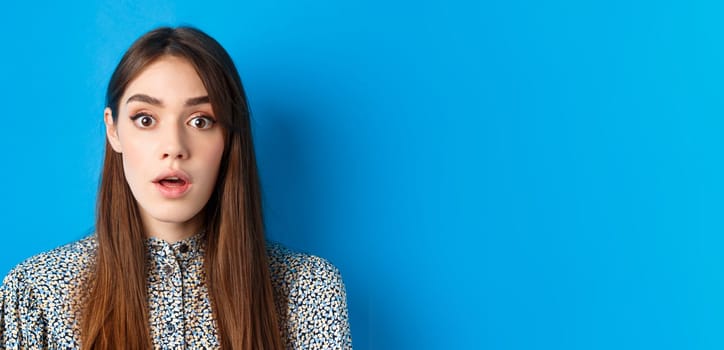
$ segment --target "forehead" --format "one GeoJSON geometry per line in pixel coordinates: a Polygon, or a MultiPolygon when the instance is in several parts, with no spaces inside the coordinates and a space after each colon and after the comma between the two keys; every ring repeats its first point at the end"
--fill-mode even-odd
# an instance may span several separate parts
{"type": "Polygon", "coordinates": [[[123,95],[122,101],[135,94],[145,94],[154,97],[170,104],[179,103],[183,103],[187,98],[204,96],[208,95],[201,79],[193,66],[185,59],[167,55],[160,58],[147,65],[128,85],[123,95]]]}

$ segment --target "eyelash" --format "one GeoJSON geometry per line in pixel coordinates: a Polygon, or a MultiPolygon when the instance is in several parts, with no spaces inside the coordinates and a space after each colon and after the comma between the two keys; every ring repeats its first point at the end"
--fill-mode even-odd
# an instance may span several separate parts
{"type": "Polygon", "coordinates": [[[155,125],[156,121],[154,117],[147,113],[143,112],[142,113],[138,113],[130,117],[130,118],[138,128],[149,128],[154,125],[155,125]],[[154,123],[150,126],[146,126],[140,125],[139,124],[138,120],[143,117],[150,117],[153,122],[154,123]]]}
{"type": "MultiPolygon", "coordinates": [[[[217,121],[213,118],[209,116],[205,115],[197,115],[187,122],[186,124],[198,129],[202,130],[206,130],[211,128],[215,125],[217,121]],[[193,121],[198,119],[206,120],[208,124],[209,123],[208,127],[198,128],[191,124],[193,121]]],[[[130,117],[131,121],[139,128],[146,129],[152,127],[156,122],[156,118],[145,112],[141,112],[134,115],[130,117]],[[151,118],[152,124],[148,126],[139,125],[138,120],[144,117],[151,118]]]]}
{"type": "Polygon", "coordinates": [[[196,128],[197,127],[190,124],[195,120],[199,119],[201,120],[205,120],[209,123],[208,127],[203,128],[199,128],[197,129],[206,130],[211,128],[216,124],[216,120],[209,116],[205,115],[198,115],[194,117],[186,124],[193,126],[192,127],[196,128]]]}

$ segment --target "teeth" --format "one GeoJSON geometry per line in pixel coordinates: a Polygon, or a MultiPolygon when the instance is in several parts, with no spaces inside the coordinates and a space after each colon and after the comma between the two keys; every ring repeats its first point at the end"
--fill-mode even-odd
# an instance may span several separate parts
{"type": "Polygon", "coordinates": [[[168,177],[164,179],[169,180],[173,180],[171,181],[179,180],[179,178],[177,177],[168,177]]]}

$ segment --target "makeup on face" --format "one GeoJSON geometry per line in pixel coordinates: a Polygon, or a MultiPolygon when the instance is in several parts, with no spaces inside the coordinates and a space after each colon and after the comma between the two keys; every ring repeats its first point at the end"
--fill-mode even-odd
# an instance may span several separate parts
{"type": "Polygon", "coordinates": [[[156,187],[163,196],[169,199],[179,198],[185,195],[190,189],[192,185],[192,181],[187,173],[180,169],[175,170],[171,169],[166,171],[165,171],[160,175],[155,178],[152,182],[156,185],[156,187]]]}
{"type": "Polygon", "coordinates": [[[175,237],[184,236],[178,232],[193,232],[193,225],[198,225],[199,218],[215,187],[224,147],[224,137],[222,128],[216,121],[208,94],[195,69],[188,61],[174,57],[163,57],[148,66],[126,87],[120,108],[118,123],[114,126],[117,130],[117,151],[122,154],[125,177],[140,209],[145,229],[152,235],[175,230],[171,235],[175,237]]]}

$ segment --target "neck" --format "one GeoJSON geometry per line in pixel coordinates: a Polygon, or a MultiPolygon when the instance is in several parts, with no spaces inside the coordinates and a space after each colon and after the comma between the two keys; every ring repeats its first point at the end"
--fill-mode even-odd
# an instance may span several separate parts
{"type": "Polygon", "coordinates": [[[172,243],[186,239],[201,231],[203,222],[203,218],[201,212],[191,219],[185,222],[166,222],[151,218],[146,215],[142,214],[142,218],[144,229],[146,236],[161,239],[167,242],[172,243]]]}

